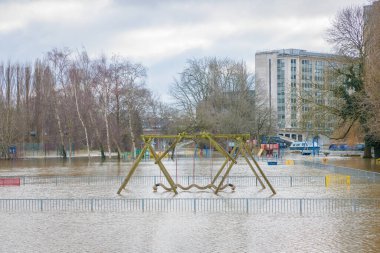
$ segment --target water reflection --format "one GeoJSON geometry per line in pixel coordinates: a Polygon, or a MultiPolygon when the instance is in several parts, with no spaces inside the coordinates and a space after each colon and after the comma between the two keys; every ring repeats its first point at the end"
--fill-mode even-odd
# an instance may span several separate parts
{"type": "Polygon", "coordinates": [[[340,166],[365,170],[369,171],[380,172],[380,164],[377,165],[375,159],[365,159],[358,157],[351,157],[349,158],[327,158],[327,163],[330,164],[340,166]]]}

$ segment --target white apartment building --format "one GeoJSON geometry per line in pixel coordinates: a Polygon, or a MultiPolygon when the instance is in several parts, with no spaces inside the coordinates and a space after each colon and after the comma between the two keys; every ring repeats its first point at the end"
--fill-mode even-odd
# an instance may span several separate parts
{"type": "MultiPolygon", "coordinates": [[[[300,97],[303,92],[309,92],[313,95],[316,102],[326,104],[331,103],[330,99],[318,92],[318,88],[324,87],[328,80],[326,72],[328,66],[332,64],[336,56],[331,54],[317,53],[299,49],[282,49],[280,50],[263,51],[255,53],[255,65],[256,87],[257,93],[264,97],[267,102],[267,106],[276,114],[278,134],[284,136],[300,141],[311,138],[306,130],[300,124],[302,112],[307,112],[309,109],[307,104],[301,104],[300,97]]],[[[322,126],[321,132],[332,127],[332,122],[322,126]]]]}

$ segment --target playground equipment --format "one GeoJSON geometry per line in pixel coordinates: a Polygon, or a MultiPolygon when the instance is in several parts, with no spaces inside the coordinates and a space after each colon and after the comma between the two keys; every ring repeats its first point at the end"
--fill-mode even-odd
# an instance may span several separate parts
{"type": "Polygon", "coordinates": [[[263,189],[267,188],[266,187],[255,169],[253,165],[254,164],[262,177],[271,190],[274,195],[276,192],[272,186],[264,173],[254,158],[249,148],[247,147],[246,142],[250,138],[249,134],[213,134],[202,132],[203,133],[193,134],[181,133],[177,135],[142,135],[141,137],[145,144],[140,154],[132,166],[128,174],[119,188],[118,195],[125,188],[133,175],[142,159],[145,152],[149,151],[153,158],[169,184],[169,187],[159,183],[154,186],[155,190],[159,185],[168,191],[172,191],[176,194],[178,194],[177,188],[187,190],[194,187],[200,189],[211,189],[216,194],[227,187],[231,187],[233,191],[236,186],[229,184],[224,184],[234,164],[237,164],[237,160],[240,154],[244,159],[256,177],[263,189]],[[209,142],[211,147],[221,154],[225,159],[219,170],[214,177],[211,177],[211,182],[205,186],[201,186],[194,184],[187,186],[183,186],[175,182],[170,174],[163,164],[162,160],[170,151],[174,152],[175,148],[182,140],[204,140],[209,142]],[[168,148],[158,156],[152,145],[153,139],[169,139],[173,140],[168,148]],[[217,141],[222,139],[233,140],[235,144],[231,152],[227,152],[217,141]],[[222,177],[219,183],[216,182],[221,175],[222,177]]]}
{"type": "Polygon", "coordinates": [[[276,158],[280,157],[280,148],[278,143],[273,143],[275,144],[261,144],[261,149],[267,151],[265,152],[267,157],[276,157],[276,158]]]}

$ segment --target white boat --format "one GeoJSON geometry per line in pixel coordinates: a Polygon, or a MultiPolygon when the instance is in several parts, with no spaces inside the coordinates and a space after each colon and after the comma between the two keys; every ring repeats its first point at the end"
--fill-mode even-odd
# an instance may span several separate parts
{"type": "Polygon", "coordinates": [[[295,150],[302,151],[300,152],[304,155],[310,155],[313,151],[313,149],[315,153],[319,153],[320,148],[317,143],[309,143],[305,141],[306,142],[294,142],[290,145],[289,149],[291,150],[295,150]]]}

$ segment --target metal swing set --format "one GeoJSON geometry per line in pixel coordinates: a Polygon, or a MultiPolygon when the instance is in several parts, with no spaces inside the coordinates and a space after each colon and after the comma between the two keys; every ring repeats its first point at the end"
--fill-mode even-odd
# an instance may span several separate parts
{"type": "Polygon", "coordinates": [[[215,194],[229,186],[234,190],[235,186],[228,184],[224,184],[233,166],[238,163],[237,160],[241,154],[242,156],[252,171],[263,189],[267,188],[266,187],[262,179],[263,179],[274,195],[276,192],[250,151],[250,148],[247,147],[246,142],[250,138],[250,134],[212,134],[205,132],[194,134],[181,133],[177,135],[142,135],[141,137],[144,142],[144,146],[118,190],[116,194],[120,194],[121,192],[127,185],[137,168],[143,158],[146,151],[149,151],[155,162],[171,187],[168,187],[160,183],[155,185],[155,187],[160,186],[168,191],[172,191],[176,194],[178,194],[178,189],[188,190],[193,187],[200,189],[209,189],[213,190],[215,194]],[[188,186],[183,186],[174,182],[173,178],[163,164],[162,159],[167,156],[169,152],[175,149],[177,144],[184,140],[197,140],[201,139],[209,142],[211,147],[220,153],[225,159],[215,176],[210,178],[211,180],[209,184],[205,186],[200,186],[194,183],[188,186]],[[161,154],[157,154],[152,145],[152,141],[155,139],[169,139],[174,140],[170,146],[161,154]],[[217,141],[223,139],[233,140],[236,143],[231,152],[226,151],[217,141]],[[257,173],[255,169],[254,164],[258,171],[257,173]],[[221,175],[221,180],[217,182],[220,177],[221,175]]]}

